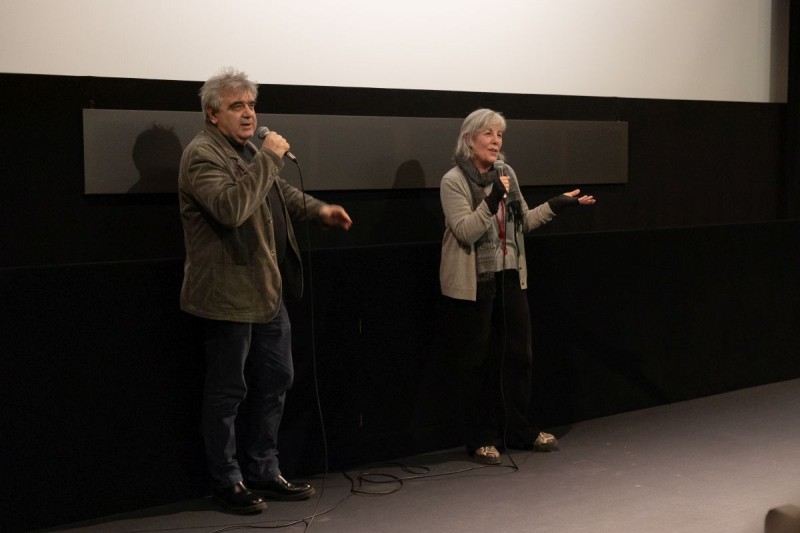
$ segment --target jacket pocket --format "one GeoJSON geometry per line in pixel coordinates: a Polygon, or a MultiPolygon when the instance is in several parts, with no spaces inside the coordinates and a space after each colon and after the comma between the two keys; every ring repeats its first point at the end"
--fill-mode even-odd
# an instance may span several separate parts
{"type": "Polygon", "coordinates": [[[249,310],[253,308],[256,297],[255,276],[253,269],[249,266],[225,264],[216,264],[214,268],[214,275],[212,297],[212,302],[215,307],[226,310],[249,310]]]}

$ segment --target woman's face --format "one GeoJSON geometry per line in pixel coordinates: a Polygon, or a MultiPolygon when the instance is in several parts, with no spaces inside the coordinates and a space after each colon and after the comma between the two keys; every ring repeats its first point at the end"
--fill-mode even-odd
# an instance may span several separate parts
{"type": "Polygon", "coordinates": [[[473,162],[480,172],[485,172],[489,170],[497,159],[501,149],[503,141],[503,130],[498,126],[491,126],[481,130],[473,137],[469,143],[473,158],[473,162]]]}

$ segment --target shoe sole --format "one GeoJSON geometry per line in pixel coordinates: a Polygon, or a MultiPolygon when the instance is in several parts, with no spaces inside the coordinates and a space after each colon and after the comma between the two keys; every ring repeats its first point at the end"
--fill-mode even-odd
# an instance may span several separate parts
{"type": "Polygon", "coordinates": [[[498,458],[499,459],[486,459],[477,457],[473,457],[474,460],[479,463],[486,465],[497,465],[501,464],[502,460],[498,458]]]}
{"type": "Polygon", "coordinates": [[[299,501],[308,499],[315,494],[315,490],[313,487],[307,491],[296,494],[292,494],[288,495],[275,493],[269,491],[254,489],[249,489],[254,493],[263,498],[267,498],[271,500],[284,501],[299,501]]]}
{"type": "Polygon", "coordinates": [[[215,501],[226,511],[236,514],[257,514],[266,509],[268,505],[264,502],[257,504],[252,505],[248,507],[243,507],[233,506],[227,502],[221,499],[214,497],[215,501]]]}

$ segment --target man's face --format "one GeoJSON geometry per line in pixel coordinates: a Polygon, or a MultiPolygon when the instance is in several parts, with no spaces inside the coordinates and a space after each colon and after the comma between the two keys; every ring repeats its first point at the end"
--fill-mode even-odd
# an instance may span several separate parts
{"type": "Polygon", "coordinates": [[[219,111],[208,108],[207,112],[211,123],[216,126],[222,134],[243,144],[254,135],[257,123],[255,108],[255,99],[251,93],[246,90],[240,93],[232,93],[223,95],[219,111]]]}

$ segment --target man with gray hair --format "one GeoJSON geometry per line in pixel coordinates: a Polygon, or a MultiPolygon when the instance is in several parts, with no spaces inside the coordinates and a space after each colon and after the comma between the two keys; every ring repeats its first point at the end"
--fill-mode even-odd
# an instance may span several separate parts
{"type": "Polygon", "coordinates": [[[200,319],[207,368],[202,403],[202,427],[215,498],[229,512],[256,513],[266,508],[265,498],[293,500],[308,499],[315,491],[310,485],[290,483],[281,474],[278,464],[277,437],[286,394],[293,381],[290,322],[283,299],[302,296],[301,258],[291,223],[306,220],[349,230],[352,220],[341,206],[326,204],[286,183],[279,174],[291,145],[280,134],[269,132],[258,147],[250,141],[256,131],[257,119],[255,109],[258,88],[244,73],[228,67],[205,83],[199,92],[206,125],[183,151],[179,175],[179,202],[186,251],[180,309],[200,319]]]}

